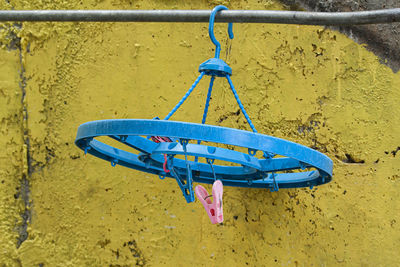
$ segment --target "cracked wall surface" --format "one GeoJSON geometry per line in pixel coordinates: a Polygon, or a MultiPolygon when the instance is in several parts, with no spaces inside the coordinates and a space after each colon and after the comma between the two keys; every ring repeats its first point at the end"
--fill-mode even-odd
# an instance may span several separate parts
{"type": "MultiPolygon", "coordinates": [[[[400,23],[393,23],[389,24],[381,24],[363,25],[351,26],[351,25],[335,27],[330,28],[339,30],[360,44],[365,44],[368,49],[380,57],[382,63],[388,65],[396,73],[400,68],[400,59],[398,51],[400,40],[400,23]]],[[[376,10],[394,8],[400,8],[400,2],[397,0],[341,0],[337,1],[327,0],[282,0],[289,8],[297,10],[299,7],[304,8],[310,11],[331,12],[346,12],[359,11],[376,10]]]]}
{"type": "MultiPolygon", "coordinates": [[[[258,131],[303,144],[327,154],[334,162],[334,178],[330,184],[314,188],[282,190],[272,193],[264,189],[224,188],[224,224],[212,226],[200,203],[186,204],[177,184],[171,179],[160,181],[157,177],[110,164],[91,156],[85,156],[74,144],[77,127],[87,121],[106,119],[163,117],[172,109],[196,78],[198,65],[214,55],[206,24],[125,23],[23,23],[19,25],[11,23],[0,24],[0,113],[1,117],[0,184],[0,266],[246,266],[396,266],[400,264],[400,257],[393,245],[400,241],[399,221],[400,199],[398,195],[400,180],[400,107],[400,76],[381,63],[378,57],[337,31],[311,26],[253,24],[233,24],[235,38],[228,43],[225,24],[217,24],[215,33],[222,44],[222,57],[233,69],[232,79],[244,104],[258,131]]],[[[2,9],[209,9],[218,4],[225,4],[231,9],[284,9],[278,1],[161,1],[94,0],[90,1],[10,1],[0,3],[2,9]]],[[[250,130],[225,81],[216,79],[207,123],[250,130]]],[[[200,123],[209,80],[204,79],[172,119],[200,123]]]]}

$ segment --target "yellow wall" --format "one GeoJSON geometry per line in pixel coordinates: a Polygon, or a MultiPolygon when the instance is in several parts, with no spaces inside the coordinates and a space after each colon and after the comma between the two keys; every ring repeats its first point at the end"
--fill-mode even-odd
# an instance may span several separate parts
{"type": "MultiPolygon", "coordinates": [[[[173,179],[161,181],[157,177],[110,164],[92,156],[86,156],[73,144],[77,128],[83,122],[104,119],[164,117],[179,100],[197,76],[198,65],[214,55],[205,24],[121,23],[23,23],[21,29],[13,23],[6,23],[0,31],[0,119],[0,265],[9,266],[149,266],[275,266],[396,266],[400,264],[398,245],[400,241],[400,152],[394,153],[400,145],[400,76],[381,64],[376,56],[340,33],[320,27],[288,25],[234,24],[235,39],[231,42],[231,53],[226,55],[226,24],[216,24],[216,35],[223,45],[222,57],[233,67],[233,81],[258,131],[315,147],[334,160],[334,180],[329,184],[312,189],[282,190],[272,193],[266,190],[224,187],[224,225],[211,225],[200,203],[187,204],[173,179]],[[30,215],[27,231],[28,237],[18,248],[18,237],[24,230],[21,214],[30,215]],[[13,49],[12,38],[20,39],[21,49],[13,49]],[[358,163],[346,163],[347,155],[358,163]]],[[[1,9],[210,9],[217,4],[225,4],[232,9],[284,9],[278,2],[246,0],[226,1],[130,1],[126,0],[56,1],[14,0],[0,2],[1,9]]],[[[233,114],[238,109],[226,83],[216,80],[208,121],[212,124],[244,129],[249,129],[243,117],[233,114]]],[[[204,79],[194,93],[173,118],[177,120],[200,122],[209,79],[204,79]]]]}

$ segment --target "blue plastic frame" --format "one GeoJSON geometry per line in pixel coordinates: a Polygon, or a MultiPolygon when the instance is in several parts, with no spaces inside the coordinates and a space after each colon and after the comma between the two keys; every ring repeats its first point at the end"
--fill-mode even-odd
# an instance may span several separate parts
{"type": "MultiPolygon", "coordinates": [[[[269,152],[283,156],[267,159],[260,159],[247,155],[253,162],[257,161],[260,167],[252,166],[233,167],[215,165],[214,168],[217,179],[222,180],[224,185],[245,187],[266,188],[273,189],[276,185],[280,188],[286,188],[314,186],[326,183],[331,180],[333,164],[329,158],[321,153],[308,147],[275,137],[241,130],[209,125],[160,120],[104,120],[85,123],[79,126],[75,144],[83,150],[95,156],[119,165],[162,176],[174,177],[170,174],[165,173],[161,165],[161,154],[165,153],[170,155],[183,154],[180,143],[155,143],[142,136],[166,136],[182,140],[197,140],[249,148],[253,150],[269,152]],[[139,151],[137,154],[112,147],[95,139],[101,136],[107,136],[139,151]],[[278,171],[301,170],[308,168],[315,168],[315,170],[295,173],[273,173],[278,171]],[[175,145],[168,149],[171,144],[175,145]]],[[[214,148],[210,146],[199,146],[188,143],[187,151],[193,155],[206,158],[225,160],[229,161],[229,157],[245,154],[235,151],[225,151],[221,148],[215,148],[215,152],[211,153],[214,148]],[[221,155],[216,151],[222,151],[227,155],[221,155]]],[[[208,183],[213,183],[215,179],[213,172],[208,164],[190,161],[193,180],[197,182],[208,183]]],[[[174,159],[174,166],[179,175],[186,179],[187,175],[185,160],[174,159]]]]}

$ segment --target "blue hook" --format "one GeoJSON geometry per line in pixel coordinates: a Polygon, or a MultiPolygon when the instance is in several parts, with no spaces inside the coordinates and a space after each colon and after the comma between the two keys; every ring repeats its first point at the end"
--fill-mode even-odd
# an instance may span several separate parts
{"type": "MultiPolygon", "coordinates": [[[[228,8],[222,5],[217,5],[212,11],[210,16],[209,25],[209,35],[211,40],[214,44],[216,46],[215,57],[215,58],[219,58],[221,49],[221,45],[220,44],[215,37],[214,32],[214,26],[215,16],[218,11],[224,10],[228,10],[228,8]]],[[[229,23],[228,26],[228,34],[230,39],[233,39],[234,37],[232,29],[232,23],[229,23]]]]}

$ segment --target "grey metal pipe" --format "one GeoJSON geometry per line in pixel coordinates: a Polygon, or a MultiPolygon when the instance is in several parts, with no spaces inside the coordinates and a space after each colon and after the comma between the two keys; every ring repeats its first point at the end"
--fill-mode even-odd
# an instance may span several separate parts
{"type": "MultiPolygon", "coordinates": [[[[208,22],[211,10],[0,10],[0,21],[40,21],[79,22],[208,22]]],[[[335,13],[319,12],[285,11],[253,10],[232,10],[222,11],[217,14],[215,21],[220,22],[249,23],[265,23],[288,24],[317,25],[345,25],[368,24],[387,23],[400,22],[400,8],[389,9],[369,11],[351,12],[339,12],[335,13]]]]}

